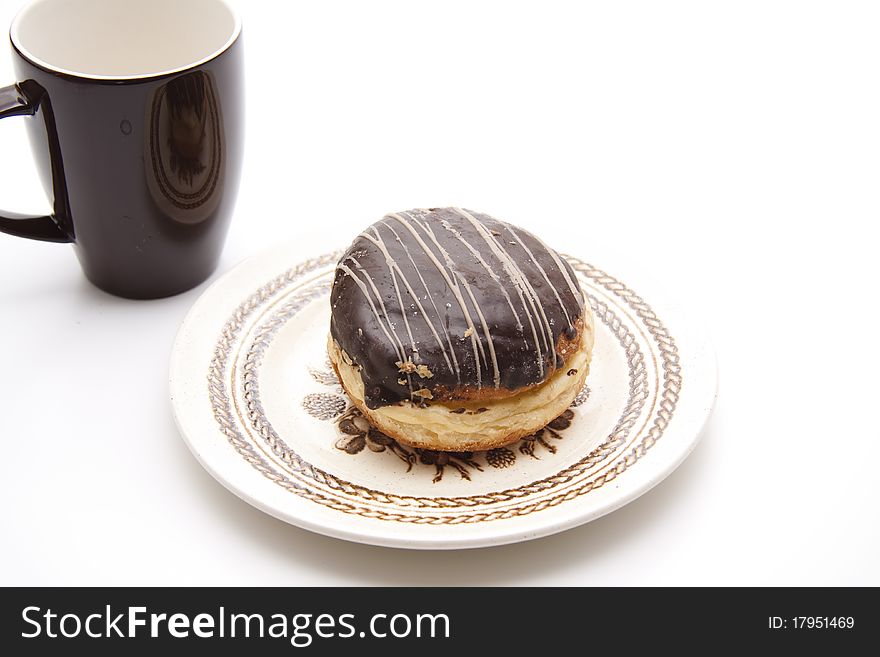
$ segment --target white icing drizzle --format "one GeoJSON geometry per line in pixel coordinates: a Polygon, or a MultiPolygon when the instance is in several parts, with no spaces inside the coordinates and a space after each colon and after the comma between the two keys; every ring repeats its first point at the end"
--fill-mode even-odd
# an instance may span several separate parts
{"type": "MultiPolygon", "coordinates": [[[[422,228],[441,252],[451,273],[458,279],[470,298],[483,330],[493,367],[493,383],[496,388],[500,387],[500,372],[493,340],[490,328],[467,280],[459,270],[455,262],[439,241],[430,225],[424,221],[419,221],[414,219],[415,223],[422,228]]],[[[476,340],[484,365],[488,368],[488,363],[482,341],[471,335],[472,339],[476,340]]]]}
{"type": "Polygon", "coordinates": [[[498,259],[517,290],[531,326],[538,356],[537,361],[541,377],[544,372],[543,359],[540,349],[539,339],[532,319],[533,313],[536,320],[539,313],[543,320],[547,334],[541,333],[545,349],[550,353],[554,348],[552,333],[552,327],[547,319],[539,298],[522,271],[507,251],[494,238],[482,222],[466,211],[459,208],[451,208],[470,222],[481,236],[498,259]]]}
{"type": "Polygon", "coordinates": [[[508,304],[516,320],[516,327],[519,332],[524,330],[521,320],[503,283],[500,278],[482,256],[479,251],[475,248],[446,220],[441,220],[441,225],[454,235],[468,250],[474,256],[487,272],[492,280],[499,284],[500,289],[508,304]]]}
{"type": "MultiPolygon", "coordinates": [[[[413,258],[407,246],[400,236],[391,224],[383,220],[381,223],[392,233],[400,246],[405,252],[425,291],[426,297],[429,299],[439,321],[441,315],[433,296],[429,288],[413,258]]],[[[449,354],[452,360],[450,369],[455,371],[457,380],[460,385],[461,381],[461,373],[453,344],[446,326],[440,323],[449,348],[449,354]]],[[[433,323],[426,319],[432,329],[439,342],[439,337],[434,329],[433,323]]],[[[419,303],[417,295],[411,290],[410,291],[417,303],[419,303]]],[[[444,357],[446,357],[445,349],[441,343],[441,349],[444,349],[444,357]]],[[[427,318],[427,313],[422,312],[427,318]]],[[[449,364],[449,359],[447,358],[447,364],[449,364]]]]}
{"type": "Polygon", "coordinates": [[[551,256],[569,287],[570,291],[578,305],[579,310],[583,310],[585,301],[582,293],[579,291],[577,286],[570,276],[567,269],[564,265],[555,251],[548,246],[545,242],[535,235],[531,235],[551,256]]]}
{"type": "Polygon", "coordinates": [[[400,213],[393,213],[386,216],[397,221],[409,231],[435,266],[448,285],[460,307],[468,327],[471,331],[471,340],[474,353],[478,389],[482,387],[482,378],[478,342],[474,335],[474,325],[462,295],[457,284],[449,276],[446,270],[412,225],[400,213]]]}
{"type": "MultiPolygon", "coordinates": [[[[538,238],[510,226],[470,212],[459,207],[441,210],[416,210],[390,214],[360,234],[366,249],[354,249],[338,264],[342,273],[352,279],[367,301],[372,315],[400,361],[418,363],[425,358],[439,366],[440,386],[462,384],[465,370],[474,378],[478,389],[488,384],[490,367],[495,388],[503,385],[499,359],[518,353],[522,370],[505,370],[504,379],[513,382],[525,375],[534,382],[533,364],[522,360],[525,355],[534,352],[539,377],[553,371],[559,358],[555,352],[554,325],[564,319],[570,328],[577,317],[574,310],[568,311],[565,288],[552,268],[557,267],[579,309],[587,303],[559,255],[538,238]],[[399,331],[399,320],[388,313],[396,300],[406,333],[399,331]],[[431,277],[432,264],[446,286],[431,277]],[[442,355],[447,371],[434,359],[442,355]],[[471,349],[474,357],[473,371],[468,360],[471,349]],[[558,312],[548,294],[552,292],[558,305],[558,312]],[[421,314],[424,327],[411,315],[421,314]],[[358,259],[369,258],[369,270],[358,259]],[[450,310],[457,302],[461,316],[450,310]],[[438,349],[431,344],[427,331],[435,339],[438,349]],[[525,239],[535,239],[533,251],[525,239]],[[546,269],[534,255],[545,258],[546,269]],[[501,298],[513,315],[511,322],[501,298]],[[455,318],[455,329],[450,328],[450,318],[455,318]],[[537,245],[546,250],[546,257],[537,245]]],[[[401,372],[409,389],[409,400],[418,398],[413,372],[401,372]]],[[[403,386],[395,393],[400,400],[403,386]]]]}
{"type": "MultiPolygon", "coordinates": [[[[386,244],[377,229],[373,227],[374,237],[365,232],[360,235],[373,243],[384,255],[396,288],[396,275],[398,274],[426,323],[441,349],[448,367],[452,372],[453,366],[445,347],[428,314],[399,266],[391,255],[386,244]]],[[[403,302],[399,290],[397,296],[405,322],[407,314],[403,307],[403,302]]],[[[413,343],[413,352],[419,352],[410,331],[410,338],[413,343]]],[[[426,288],[426,292],[430,297],[430,291],[426,288]]],[[[406,321],[408,332],[410,326],[406,321]]],[[[455,368],[457,369],[457,362],[455,368]]]]}
{"type": "Polygon", "coordinates": [[[397,281],[397,276],[393,268],[389,268],[393,286],[398,302],[398,306],[401,310],[401,314],[408,336],[410,340],[412,357],[413,362],[418,362],[418,350],[410,327],[407,313],[403,306],[403,301],[397,281]]]}
{"type": "MultiPolygon", "coordinates": [[[[406,360],[405,350],[397,335],[383,302],[381,295],[370,277],[355,257],[349,255],[347,259],[352,261],[364,275],[364,277],[371,287],[378,300],[386,321],[391,332],[387,330],[366,286],[353,270],[341,261],[338,266],[355,281],[367,300],[378,324],[385,334],[401,362],[406,360]]],[[[411,398],[413,391],[411,374],[406,373],[411,398]]]]}
{"type": "MultiPolygon", "coordinates": [[[[565,316],[569,326],[573,325],[571,319],[558,291],[549,278],[544,269],[540,264],[531,251],[515,232],[510,225],[505,225],[506,229],[521,246],[538,269],[546,282],[552,290],[558,302],[561,309],[565,316]]],[[[577,302],[577,294],[575,298],[577,302]]]]}
{"type": "Polygon", "coordinates": [[[481,309],[474,296],[471,289],[467,284],[460,272],[455,271],[456,276],[465,284],[465,288],[472,302],[480,320],[484,333],[486,336],[494,373],[493,380],[496,388],[500,387],[500,371],[490,330],[481,309]]]}
{"type": "MultiPolygon", "coordinates": [[[[454,282],[456,275],[460,273],[455,262],[444,247],[440,243],[430,225],[426,222],[413,218],[416,225],[420,227],[437,247],[446,262],[449,273],[453,275],[454,282]]],[[[482,341],[474,337],[484,366],[488,367],[488,363],[482,341]]],[[[464,277],[460,276],[461,284],[472,297],[470,286],[464,277]]],[[[491,335],[486,337],[491,340],[491,335]]],[[[475,309],[479,312],[479,308],[475,309]]],[[[470,327],[475,329],[475,326],[470,327]]],[[[407,212],[404,214],[411,214],[407,212]]]]}

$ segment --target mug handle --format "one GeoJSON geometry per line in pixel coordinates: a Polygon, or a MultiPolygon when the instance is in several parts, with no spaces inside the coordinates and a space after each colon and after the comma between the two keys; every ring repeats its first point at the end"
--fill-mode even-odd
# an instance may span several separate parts
{"type": "MultiPolygon", "coordinates": [[[[0,232],[31,239],[60,243],[67,243],[75,241],[62,227],[56,215],[36,216],[0,211],[0,232]]],[[[36,89],[29,89],[30,94],[26,93],[27,83],[0,88],[0,119],[12,116],[32,116],[36,114],[44,93],[39,85],[33,84],[36,89]],[[40,93],[35,93],[38,88],[40,93]]],[[[53,178],[58,175],[53,164],[53,178]]],[[[51,159],[55,160],[54,152],[51,159]]]]}

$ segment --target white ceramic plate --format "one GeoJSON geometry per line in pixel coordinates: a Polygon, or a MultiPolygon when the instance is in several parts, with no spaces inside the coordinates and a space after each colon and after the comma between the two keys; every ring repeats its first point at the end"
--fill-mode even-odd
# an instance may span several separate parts
{"type": "Polygon", "coordinates": [[[214,477],[238,496],[273,516],[309,530],[349,540],[380,545],[428,549],[478,547],[522,541],[558,532],[593,520],[640,496],[668,475],[693,449],[712,407],[716,391],[716,364],[709,343],[668,307],[638,296],[638,288],[576,258],[569,258],[597,316],[596,345],[587,385],[571,408],[545,430],[510,447],[483,453],[444,455],[405,447],[372,430],[350,405],[330,369],[324,352],[329,325],[329,288],[338,254],[311,253],[293,245],[245,261],[210,287],[193,306],[177,336],[171,360],[170,389],[176,423],[192,452],[214,477]]]}

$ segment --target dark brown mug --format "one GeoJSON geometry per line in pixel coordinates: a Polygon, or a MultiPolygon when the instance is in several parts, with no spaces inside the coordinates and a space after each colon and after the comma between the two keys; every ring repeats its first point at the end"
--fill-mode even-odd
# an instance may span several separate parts
{"type": "Polygon", "coordinates": [[[20,11],[9,29],[18,84],[0,89],[0,118],[23,114],[42,183],[53,205],[53,215],[38,217],[0,211],[0,232],[50,242],[71,242],[87,278],[109,293],[132,298],[154,298],[176,294],[203,282],[216,268],[231,218],[239,183],[243,144],[243,65],[239,18],[223,0],[37,0],[20,11]]]}

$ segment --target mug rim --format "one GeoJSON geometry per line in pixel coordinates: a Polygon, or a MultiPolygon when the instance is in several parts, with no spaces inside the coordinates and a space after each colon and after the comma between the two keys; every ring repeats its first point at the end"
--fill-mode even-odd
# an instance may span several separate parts
{"type": "Polygon", "coordinates": [[[219,48],[200,59],[175,68],[150,73],[126,75],[113,75],[91,74],[80,71],[75,71],[51,64],[36,56],[23,46],[18,38],[17,29],[20,21],[30,7],[38,3],[52,0],[31,0],[18,10],[11,23],[8,34],[10,42],[15,52],[26,61],[40,69],[52,74],[63,77],[96,82],[112,83],[140,82],[158,79],[192,70],[213,60],[228,50],[238,39],[241,33],[242,25],[240,15],[232,5],[226,0],[211,0],[223,6],[229,11],[234,23],[232,31],[226,42],[219,48]]]}

